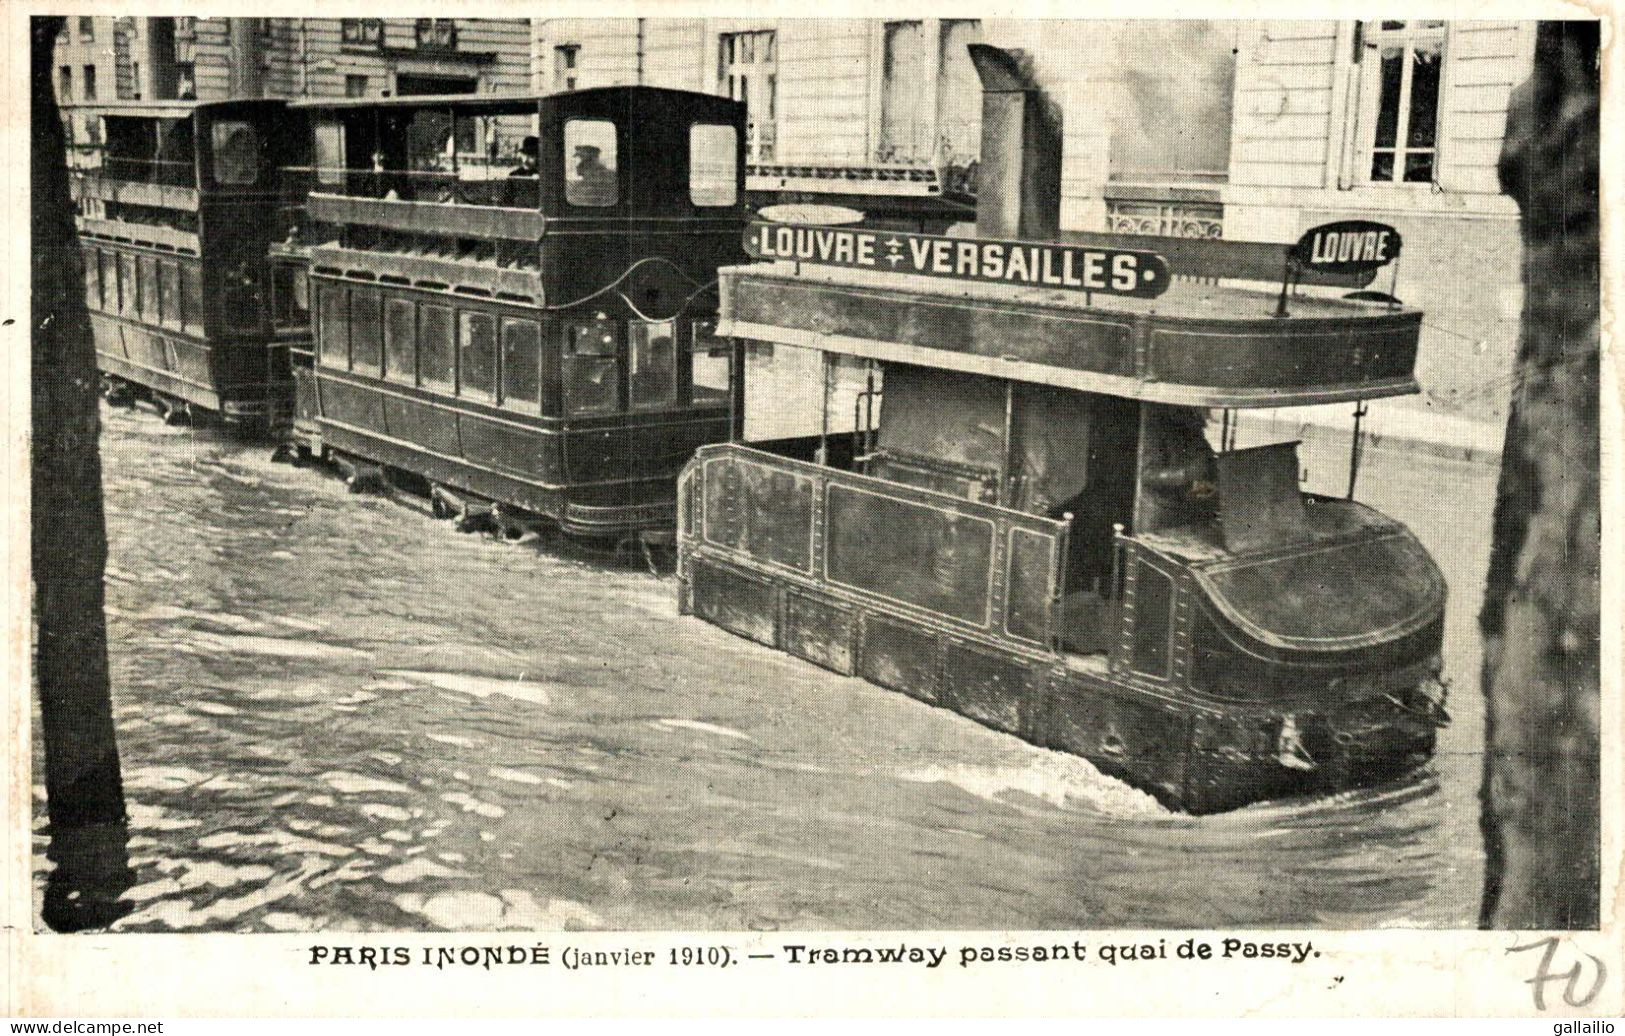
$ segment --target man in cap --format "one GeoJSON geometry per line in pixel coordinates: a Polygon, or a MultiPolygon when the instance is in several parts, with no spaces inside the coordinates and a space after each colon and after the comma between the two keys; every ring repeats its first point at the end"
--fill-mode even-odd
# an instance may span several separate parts
{"type": "Polygon", "coordinates": [[[618,192],[615,171],[604,164],[601,158],[602,150],[596,145],[579,145],[574,148],[576,164],[573,176],[567,185],[567,199],[572,205],[589,206],[608,206],[616,204],[618,192]]]}

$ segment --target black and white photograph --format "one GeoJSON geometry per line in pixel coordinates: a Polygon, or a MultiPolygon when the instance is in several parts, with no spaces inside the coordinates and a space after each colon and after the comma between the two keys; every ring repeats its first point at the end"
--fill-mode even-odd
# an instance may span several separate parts
{"type": "MultiPolygon", "coordinates": [[[[1520,1011],[1618,1012],[1618,625],[1603,604],[1604,431],[1620,404],[1604,387],[1600,150],[1604,22],[1578,8],[1565,19],[994,17],[648,8],[646,16],[547,17],[544,5],[456,18],[153,16],[99,5],[93,15],[28,15],[28,259],[31,365],[10,411],[19,468],[12,646],[19,659],[13,840],[28,866],[9,919],[21,937],[141,955],[144,935],[200,935],[319,974],[399,935],[462,933],[444,946],[531,946],[563,935],[619,932],[630,953],[740,969],[883,962],[906,933],[1025,933],[999,950],[944,944],[942,980],[966,980],[978,960],[1060,968],[1158,959],[1205,931],[1214,956],[1313,970],[1322,1013],[1370,1011],[1371,987],[1338,1001],[1329,960],[1340,934],[1483,933],[1520,1011]],[[689,933],[726,960],[686,961],[659,933],[689,933]]],[[[69,1016],[63,1002],[24,996],[10,1012],[69,1016]]],[[[582,965],[628,962],[584,941],[582,965]]]]}

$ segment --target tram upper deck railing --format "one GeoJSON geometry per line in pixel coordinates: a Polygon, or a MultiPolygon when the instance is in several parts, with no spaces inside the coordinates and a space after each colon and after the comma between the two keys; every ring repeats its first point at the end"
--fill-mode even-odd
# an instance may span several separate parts
{"type": "MultiPolygon", "coordinates": [[[[1422,314],[1416,309],[1333,298],[1292,297],[1289,317],[1277,317],[1279,286],[1245,286],[1182,273],[1177,266],[1167,292],[1148,298],[937,278],[875,269],[857,270],[780,260],[720,269],[720,334],[878,360],[913,364],[1171,404],[1210,407],[1278,407],[1412,394],[1419,390],[1413,374],[1422,314]]],[[[1286,246],[1273,246],[1280,263],[1286,246]]]]}
{"type": "Polygon", "coordinates": [[[191,162],[103,157],[98,164],[70,169],[70,190],[75,201],[92,200],[192,212],[198,211],[199,199],[194,168],[191,162]]]}

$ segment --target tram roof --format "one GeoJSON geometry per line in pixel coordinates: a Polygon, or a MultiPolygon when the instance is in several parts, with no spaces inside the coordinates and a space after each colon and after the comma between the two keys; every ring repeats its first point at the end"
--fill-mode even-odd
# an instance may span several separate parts
{"type": "Polygon", "coordinates": [[[586,98],[619,93],[633,95],[671,94],[710,98],[717,95],[643,85],[624,85],[599,87],[546,93],[474,93],[410,95],[383,97],[303,99],[290,102],[290,108],[301,110],[406,109],[416,108],[453,107],[531,111],[544,101],[566,98],[586,98]]]}
{"type": "Polygon", "coordinates": [[[1294,406],[1411,394],[1419,391],[1414,372],[1422,313],[1417,309],[1305,296],[1292,299],[1290,318],[1275,318],[1275,292],[1177,278],[1165,295],[1152,299],[1097,294],[1086,300],[1076,293],[941,279],[875,270],[860,271],[780,261],[721,268],[719,334],[857,357],[910,364],[1175,405],[1246,408],[1294,406]]]}
{"type": "Polygon", "coordinates": [[[123,100],[103,102],[74,102],[58,105],[62,110],[72,112],[88,112],[117,117],[184,117],[199,111],[212,110],[233,110],[256,107],[285,107],[289,102],[272,98],[237,98],[233,99],[205,99],[123,100]]]}

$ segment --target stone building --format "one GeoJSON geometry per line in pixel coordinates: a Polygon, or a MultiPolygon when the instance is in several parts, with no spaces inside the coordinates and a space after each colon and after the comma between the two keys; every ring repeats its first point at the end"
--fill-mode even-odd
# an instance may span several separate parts
{"type": "Polygon", "coordinates": [[[172,18],[122,18],[117,47],[119,97],[155,99],[246,96],[303,97],[392,96],[401,94],[523,92],[528,88],[530,64],[529,28],[526,19],[302,18],[172,18]]]}
{"type": "Polygon", "coordinates": [[[1370,218],[1394,225],[1404,237],[1396,294],[1427,313],[1418,374],[1425,390],[1421,403],[1435,412],[1475,419],[1503,419],[1510,390],[1522,293],[1518,207],[1500,189],[1497,172],[1511,93],[1532,71],[1536,22],[1436,21],[1255,22],[1239,35],[1229,176],[1222,193],[1226,237],[1289,241],[1317,223],[1344,217],[1370,218]]]}
{"type": "MultiPolygon", "coordinates": [[[[78,16],[66,18],[56,44],[52,75],[58,102],[63,105],[98,101],[117,97],[117,20],[109,17],[78,16]]],[[[94,147],[99,141],[99,123],[93,116],[83,113],[65,113],[64,122],[70,145],[94,147]]]]}
{"type": "Polygon", "coordinates": [[[1025,51],[1063,116],[1062,228],[1286,242],[1326,219],[1364,217],[1392,223],[1405,237],[1397,294],[1429,313],[1420,374],[1434,411],[1485,420],[1504,416],[1520,295],[1516,208],[1500,191],[1495,170],[1511,91],[1533,67],[1533,21],[1050,21],[995,19],[791,19],[785,18],[518,19],[73,18],[60,46],[61,84],[78,100],[93,88],[99,97],[380,96],[420,93],[555,91],[634,83],[718,92],[746,102],[751,186],[760,191],[839,190],[846,201],[974,195],[982,94],[964,46],[980,41],[1025,51]]]}

